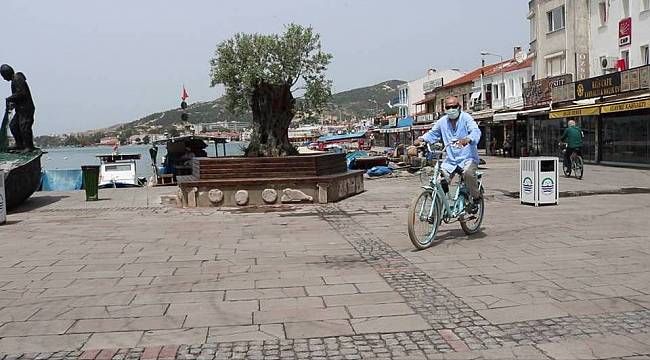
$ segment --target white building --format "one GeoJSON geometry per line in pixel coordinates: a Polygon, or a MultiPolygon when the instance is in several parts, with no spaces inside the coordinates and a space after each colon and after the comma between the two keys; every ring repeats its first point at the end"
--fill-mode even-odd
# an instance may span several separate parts
{"type": "Polygon", "coordinates": [[[434,69],[429,69],[426,76],[406,83],[398,87],[399,95],[399,117],[413,116],[416,112],[416,107],[415,103],[425,98],[424,94],[442,86],[456,79],[465,74],[465,73],[457,69],[451,69],[438,71],[434,69]]]}
{"type": "Polygon", "coordinates": [[[490,89],[491,93],[490,100],[486,105],[493,110],[515,109],[519,109],[523,107],[523,84],[531,80],[533,70],[532,66],[533,58],[529,58],[520,63],[513,59],[500,64],[498,66],[489,68],[485,73],[482,80],[479,78],[474,80],[474,95],[480,93],[482,83],[485,89],[490,89]]]}
{"type": "Polygon", "coordinates": [[[534,57],[533,72],[535,79],[540,79],[565,74],[572,74],[575,81],[589,77],[589,19],[588,0],[530,0],[528,17],[530,25],[530,55],[534,57]]]}
{"type": "Polygon", "coordinates": [[[590,75],[593,77],[617,70],[617,60],[624,59],[626,68],[633,68],[650,63],[649,49],[650,39],[650,0],[590,0],[589,5],[590,27],[590,41],[591,67],[590,75]]]}

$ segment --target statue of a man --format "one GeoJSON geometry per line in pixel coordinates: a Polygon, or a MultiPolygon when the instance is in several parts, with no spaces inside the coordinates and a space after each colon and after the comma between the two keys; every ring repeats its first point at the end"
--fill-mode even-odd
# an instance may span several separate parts
{"type": "Polygon", "coordinates": [[[11,87],[12,95],[6,98],[6,106],[10,109],[15,109],[15,115],[9,125],[12,134],[16,143],[16,150],[26,152],[34,150],[32,126],[34,122],[35,107],[25,75],[21,72],[15,73],[12,67],[3,63],[0,67],[0,76],[11,83],[11,87]]]}

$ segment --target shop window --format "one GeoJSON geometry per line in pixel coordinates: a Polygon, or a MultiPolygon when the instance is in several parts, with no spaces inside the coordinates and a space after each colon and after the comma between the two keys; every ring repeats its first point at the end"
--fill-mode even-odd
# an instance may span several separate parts
{"type": "Polygon", "coordinates": [[[548,12],[547,11],[548,27],[548,32],[553,32],[565,28],[565,9],[564,5],[561,6],[556,8],[548,12]]]}
{"type": "Polygon", "coordinates": [[[499,99],[500,97],[500,90],[497,84],[493,84],[492,88],[493,90],[493,95],[494,99],[499,99]]]}
{"type": "Polygon", "coordinates": [[[602,120],[602,161],[607,161],[627,163],[635,163],[650,164],[650,122],[646,120],[647,115],[638,114],[632,115],[626,114],[617,116],[605,117],[602,120]]]}
{"type": "Polygon", "coordinates": [[[622,70],[629,69],[631,66],[629,59],[629,50],[624,50],[626,51],[621,51],[621,59],[623,60],[625,68],[622,70]]]}
{"type": "Polygon", "coordinates": [[[564,56],[555,56],[557,57],[550,58],[546,60],[546,64],[547,76],[548,77],[564,74],[566,70],[566,62],[564,56]]]}
{"type": "Polygon", "coordinates": [[[641,46],[640,50],[641,58],[641,65],[646,65],[650,64],[650,49],[648,45],[643,45],[645,46],[641,46]]]}

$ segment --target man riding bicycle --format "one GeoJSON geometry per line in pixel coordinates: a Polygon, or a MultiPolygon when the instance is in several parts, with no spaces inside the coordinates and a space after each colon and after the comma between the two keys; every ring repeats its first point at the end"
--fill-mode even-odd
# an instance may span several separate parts
{"type": "Polygon", "coordinates": [[[446,146],[447,157],[442,165],[442,169],[446,176],[451,178],[456,173],[460,173],[470,193],[471,198],[468,213],[476,213],[481,199],[481,195],[476,172],[478,168],[479,160],[477,145],[481,137],[481,132],[473,118],[467,113],[462,111],[457,97],[449,95],[444,101],[445,115],[435,122],[432,129],[416,140],[415,144],[419,145],[421,141],[434,144],[441,139],[446,146]]]}
{"type": "Polygon", "coordinates": [[[561,137],[561,141],[566,143],[567,147],[564,156],[564,166],[571,168],[571,156],[574,152],[581,157],[581,149],[583,145],[583,138],[584,136],[582,130],[576,126],[576,122],[573,120],[568,120],[568,126],[561,137]]]}

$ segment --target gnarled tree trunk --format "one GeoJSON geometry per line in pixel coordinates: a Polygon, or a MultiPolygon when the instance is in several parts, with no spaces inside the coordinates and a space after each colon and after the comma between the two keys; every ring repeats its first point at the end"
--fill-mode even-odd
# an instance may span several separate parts
{"type": "Polygon", "coordinates": [[[252,98],[251,108],[253,115],[254,128],[250,143],[244,154],[250,157],[263,157],[298,155],[296,148],[290,142],[288,136],[288,128],[294,116],[294,108],[295,100],[292,95],[289,83],[278,85],[262,83],[255,89],[252,98]]]}

